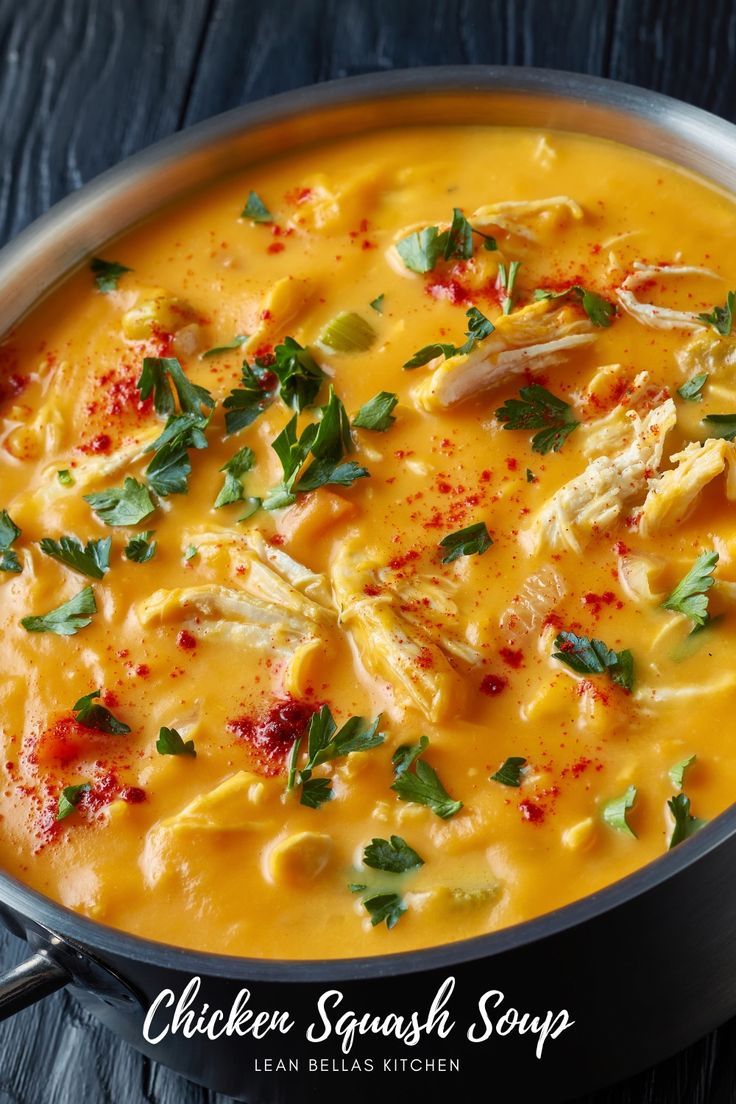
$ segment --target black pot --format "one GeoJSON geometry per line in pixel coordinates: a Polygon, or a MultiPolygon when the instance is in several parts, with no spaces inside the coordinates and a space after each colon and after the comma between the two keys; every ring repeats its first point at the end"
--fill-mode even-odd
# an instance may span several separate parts
{"type": "MultiPolygon", "coordinates": [[[[731,934],[736,926],[736,809],[731,809],[674,851],[604,891],[526,924],[435,949],[375,958],[317,962],[262,961],[191,952],[125,935],[73,913],[0,874],[0,916],[11,931],[28,942],[33,952],[27,963],[0,978],[0,1018],[66,985],[87,1009],[133,1046],[202,1084],[256,1104],[307,1100],[400,1101],[412,1090],[430,1101],[482,1085],[493,1100],[562,1101],[636,1072],[691,1043],[736,1012],[736,952],[731,934]],[[221,1010],[218,1031],[235,1005],[244,1029],[246,1012],[262,1013],[263,1036],[223,1032],[216,1038],[171,1028],[172,1013],[188,986],[194,1027],[201,1011],[221,1010]],[[349,1012],[378,1018],[388,1034],[336,1034],[337,1019],[349,1012]],[[420,1026],[415,1038],[396,1038],[395,1017],[414,1014],[420,1026]],[[433,1029],[425,1026],[434,1001],[433,1029]]],[[[380,126],[422,122],[496,122],[571,129],[622,140],[696,169],[728,187],[736,165],[736,129],[704,112],[628,86],[569,74],[481,67],[411,71],[353,79],[287,94],[215,118],[138,155],[57,206],[0,253],[0,333],[4,332],[45,290],[110,237],[173,198],[223,173],[284,148],[380,126]]]]}

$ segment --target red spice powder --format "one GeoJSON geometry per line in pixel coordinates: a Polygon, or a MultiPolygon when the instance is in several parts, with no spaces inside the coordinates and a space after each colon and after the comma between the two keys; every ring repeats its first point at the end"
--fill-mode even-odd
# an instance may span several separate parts
{"type": "Polygon", "coordinates": [[[481,681],[479,688],[482,693],[489,696],[496,696],[502,693],[508,687],[508,679],[503,676],[488,674],[481,681]]]}
{"type": "Polygon", "coordinates": [[[387,565],[393,570],[399,570],[406,566],[407,564],[416,560],[419,558],[419,552],[414,549],[391,559],[387,565]]]}
{"type": "Polygon", "coordinates": [[[274,776],[282,770],[286,757],[297,738],[303,734],[312,715],[320,706],[314,703],[287,698],[275,702],[263,716],[256,718],[245,716],[228,721],[227,729],[239,739],[247,743],[259,762],[263,775],[274,776]]]}
{"type": "Polygon", "coordinates": [[[176,643],[183,650],[188,651],[196,648],[197,644],[196,638],[189,632],[183,629],[177,634],[176,643]]]}
{"type": "Polygon", "coordinates": [[[268,246],[266,251],[270,254],[274,254],[282,252],[285,248],[284,243],[280,242],[273,242],[268,246]]]}
{"type": "Polygon", "coordinates": [[[97,435],[88,442],[77,446],[78,450],[86,454],[109,454],[112,447],[112,441],[109,435],[105,433],[102,433],[97,435]]]}
{"type": "Polygon", "coordinates": [[[582,602],[592,612],[595,617],[599,617],[601,610],[604,606],[609,606],[615,603],[619,609],[624,603],[617,601],[615,594],[609,590],[599,595],[592,592],[586,593],[582,598],[582,602]]]}
{"type": "Polygon", "coordinates": [[[504,662],[513,669],[519,669],[523,664],[523,650],[515,650],[508,647],[504,647],[500,649],[499,653],[504,662]]]}
{"type": "Polygon", "coordinates": [[[533,824],[540,824],[544,822],[545,814],[543,807],[527,799],[519,802],[519,808],[523,820],[533,824]]]}

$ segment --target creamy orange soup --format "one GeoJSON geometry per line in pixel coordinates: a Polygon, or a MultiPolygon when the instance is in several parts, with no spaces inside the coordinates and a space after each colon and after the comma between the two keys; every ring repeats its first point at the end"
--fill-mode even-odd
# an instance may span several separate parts
{"type": "Polygon", "coordinates": [[[736,761],[728,734],[736,690],[736,445],[736,348],[731,317],[736,211],[731,198],[672,165],[620,146],[570,134],[461,127],[391,130],[284,157],[213,185],[106,247],[2,339],[0,471],[1,710],[0,864],[51,898],[110,926],[188,947],[267,957],[370,955],[448,942],[522,921],[604,887],[684,841],[736,795],[736,761]]]}

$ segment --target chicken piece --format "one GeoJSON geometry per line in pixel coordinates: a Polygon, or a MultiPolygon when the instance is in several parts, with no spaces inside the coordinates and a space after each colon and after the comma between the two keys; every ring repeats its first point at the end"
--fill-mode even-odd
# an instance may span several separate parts
{"type": "Polygon", "coordinates": [[[471,215],[469,220],[473,227],[484,230],[497,228],[533,243],[540,241],[539,230],[546,225],[556,228],[570,220],[581,221],[584,216],[583,208],[569,196],[555,196],[537,200],[505,201],[480,207],[471,215]],[[535,224],[535,230],[530,227],[529,222],[535,224]]]}
{"type": "Polygon", "coordinates": [[[627,447],[613,456],[599,456],[592,460],[581,474],[565,484],[554,493],[526,530],[520,532],[520,541],[528,554],[535,554],[545,547],[550,549],[567,548],[578,554],[597,529],[604,529],[616,521],[626,506],[637,501],[646,491],[648,479],[657,471],[661,462],[666,435],[676,422],[675,402],[668,399],[652,410],[644,419],[633,411],[628,413],[633,427],[633,439],[627,447]]]}
{"type": "Polygon", "coordinates": [[[191,305],[184,300],[170,294],[164,288],[156,287],[140,290],[136,303],[122,316],[122,328],[124,337],[131,341],[143,341],[151,337],[155,332],[174,333],[184,328],[196,323],[197,315],[191,305]]]}
{"type": "Polygon", "coordinates": [[[676,354],[677,363],[686,378],[696,374],[707,373],[712,384],[714,380],[722,380],[726,383],[736,383],[736,335],[724,336],[710,328],[694,335],[676,354]]]}
{"type": "Polygon", "coordinates": [[[558,571],[551,565],[545,565],[526,580],[501,617],[499,627],[508,645],[513,648],[519,647],[530,633],[538,629],[549,614],[553,612],[568,589],[565,581],[558,571]]]}
{"type": "Polygon", "coordinates": [[[260,306],[258,316],[258,324],[245,345],[245,349],[251,353],[264,346],[271,346],[282,340],[292,330],[300,337],[297,326],[315,297],[316,289],[313,281],[289,276],[285,276],[274,283],[265,294],[260,306]]]}
{"type": "Polygon", "coordinates": [[[16,460],[34,460],[56,453],[65,443],[73,426],[73,403],[76,393],[74,386],[74,371],[69,362],[64,361],[59,363],[49,380],[43,400],[33,413],[26,407],[16,406],[12,412],[22,424],[10,430],[4,441],[4,447],[16,460]]]}
{"type": "Polygon", "coordinates": [[[616,296],[623,309],[640,323],[652,329],[693,331],[703,329],[706,325],[695,312],[680,311],[641,302],[635,295],[636,290],[654,280],[682,276],[704,276],[718,280],[718,275],[709,269],[686,265],[655,265],[636,261],[633,265],[633,272],[628,275],[617,290],[616,296]]]}
{"type": "Polygon", "coordinates": [[[639,523],[639,532],[646,537],[676,526],[685,520],[695,506],[698,495],[707,484],[728,468],[726,495],[729,501],[736,500],[736,444],[723,439],[711,438],[702,443],[692,442],[682,451],[670,457],[677,467],[667,471],[651,485],[644,503],[639,523]]]}
{"type": "Polygon", "coordinates": [[[355,542],[343,542],[332,564],[331,574],[333,589],[340,611],[340,623],[353,640],[358,655],[369,676],[387,681],[404,704],[414,705],[431,721],[440,721],[457,712],[463,697],[463,681],[448,659],[443,649],[422,626],[410,622],[402,611],[402,603],[396,593],[380,586],[376,572],[381,561],[377,555],[355,542]]]}
{"type": "Polygon", "coordinates": [[[453,356],[441,362],[436,358],[431,364],[437,365],[431,375],[415,389],[414,395],[417,406],[429,411],[441,410],[507,382],[514,376],[526,371],[536,371],[559,362],[573,349],[591,344],[596,337],[592,323],[567,304],[560,305],[553,300],[540,300],[508,315],[502,315],[494,320],[495,332],[474,347],[470,353],[453,356]]]}
{"type": "Polygon", "coordinates": [[[618,556],[617,572],[619,583],[623,592],[632,603],[639,605],[658,605],[665,599],[665,591],[655,589],[657,580],[662,573],[665,562],[658,557],[640,553],[628,554],[618,556]]]}
{"type": "Polygon", "coordinates": [[[373,209],[380,194],[390,183],[385,167],[374,163],[366,163],[350,176],[334,184],[322,172],[306,178],[298,186],[298,199],[294,215],[288,220],[288,226],[293,228],[340,233],[354,229],[373,209]]]}
{"type": "Polygon", "coordinates": [[[628,411],[640,409],[646,399],[650,399],[653,393],[648,372],[643,371],[634,378],[621,401],[605,415],[582,426],[578,438],[581,444],[583,454],[587,458],[622,450],[631,442],[634,436],[634,429],[628,411]]]}
{"type": "Polygon", "coordinates": [[[280,840],[270,849],[267,859],[267,869],[273,884],[280,885],[302,887],[316,880],[326,869],[332,856],[334,847],[332,838],[328,834],[309,831],[303,831],[288,836],[280,840]]]}

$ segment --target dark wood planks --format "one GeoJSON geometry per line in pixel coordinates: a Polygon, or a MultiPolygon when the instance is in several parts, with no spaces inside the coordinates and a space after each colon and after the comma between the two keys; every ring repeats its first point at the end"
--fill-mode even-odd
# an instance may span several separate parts
{"type": "MultiPolygon", "coordinates": [[[[319,80],[396,67],[470,63],[533,65],[603,74],[667,92],[736,120],[736,4],[729,0],[531,0],[251,0],[0,0],[0,244],[60,198],[117,161],[178,128],[252,99],[319,80]]],[[[0,1026],[0,1104],[221,1104],[225,1102],[138,1056],[82,1014],[67,996],[60,994],[0,1026]]],[[[685,1052],[625,1084],[588,1099],[585,1104],[727,1104],[736,1100],[736,1021],[685,1052]]],[[[25,955],[21,943],[0,931],[0,969],[12,965],[25,955]]],[[[632,970],[645,968],[632,949],[632,970]]]]}

